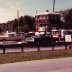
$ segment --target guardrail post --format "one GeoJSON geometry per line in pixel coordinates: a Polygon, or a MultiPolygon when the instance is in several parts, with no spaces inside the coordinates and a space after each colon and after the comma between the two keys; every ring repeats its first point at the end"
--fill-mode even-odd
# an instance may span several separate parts
{"type": "Polygon", "coordinates": [[[24,52],[23,45],[22,43],[21,46],[21,52],[24,52]]]}
{"type": "Polygon", "coordinates": [[[36,45],[39,52],[40,50],[40,46],[39,42],[36,42],[36,45]]]}
{"type": "Polygon", "coordinates": [[[64,39],[65,50],[67,50],[67,41],[66,43],[64,39]]]}
{"type": "Polygon", "coordinates": [[[54,42],[52,42],[52,50],[54,50],[54,42]]]}
{"type": "Polygon", "coordinates": [[[5,47],[3,47],[3,54],[5,54],[5,47]]]}
{"type": "Polygon", "coordinates": [[[65,42],[65,48],[67,51],[67,44],[65,42]]]}
{"type": "MultiPolygon", "coordinates": [[[[3,44],[5,45],[6,43],[6,39],[3,39],[3,44]]],[[[5,54],[5,46],[3,48],[3,54],[5,54]]]]}
{"type": "Polygon", "coordinates": [[[52,50],[54,50],[55,42],[54,38],[52,36],[51,38],[52,46],[52,50]]]}

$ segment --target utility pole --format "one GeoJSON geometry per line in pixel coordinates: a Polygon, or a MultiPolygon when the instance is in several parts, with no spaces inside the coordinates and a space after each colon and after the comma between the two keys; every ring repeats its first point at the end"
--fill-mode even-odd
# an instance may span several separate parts
{"type": "Polygon", "coordinates": [[[53,12],[55,12],[55,1],[57,0],[53,0],[53,12]]]}
{"type": "Polygon", "coordinates": [[[17,15],[18,23],[17,30],[17,34],[19,31],[19,10],[17,10],[17,15]]]}
{"type": "Polygon", "coordinates": [[[37,15],[37,10],[36,13],[37,15]]]}

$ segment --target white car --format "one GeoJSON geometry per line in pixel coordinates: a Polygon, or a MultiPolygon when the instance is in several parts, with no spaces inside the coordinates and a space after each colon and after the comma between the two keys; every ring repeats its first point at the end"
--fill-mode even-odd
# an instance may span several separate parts
{"type": "Polygon", "coordinates": [[[26,42],[34,42],[34,36],[30,37],[28,37],[26,38],[26,42]]]}
{"type": "Polygon", "coordinates": [[[10,32],[12,33],[5,33],[2,35],[0,35],[0,41],[5,41],[3,40],[10,41],[16,41],[25,39],[25,36],[17,36],[15,32],[10,32]]]}
{"type": "Polygon", "coordinates": [[[40,36],[30,36],[32,37],[27,37],[25,41],[28,42],[35,42],[35,38],[40,38],[40,36]]]}

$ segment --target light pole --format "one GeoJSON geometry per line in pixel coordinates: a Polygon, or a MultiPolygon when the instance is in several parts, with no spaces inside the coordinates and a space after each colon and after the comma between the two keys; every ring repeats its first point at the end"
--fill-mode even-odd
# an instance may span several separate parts
{"type": "Polygon", "coordinates": [[[17,30],[17,34],[19,31],[19,10],[17,10],[17,15],[18,23],[17,30]]]}
{"type": "Polygon", "coordinates": [[[53,12],[55,12],[55,1],[57,0],[53,0],[53,12]]]}

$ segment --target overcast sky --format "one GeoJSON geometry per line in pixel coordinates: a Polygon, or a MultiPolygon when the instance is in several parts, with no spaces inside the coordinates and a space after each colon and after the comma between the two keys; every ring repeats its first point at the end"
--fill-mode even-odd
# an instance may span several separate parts
{"type": "MultiPolygon", "coordinates": [[[[16,18],[17,18],[17,10],[19,10],[20,16],[29,15],[30,15],[34,16],[37,10],[37,12],[43,12],[45,12],[43,11],[48,10],[52,11],[53,3],[52,1],[54,0],[0,0],[0,23],[10,21],[8,20],[12,20],[16,18]]],[[[72,0],[56,0],[55,10],[57,11],[62,10],[69,9],[67,8],[72,8],[72,0]]]]}

